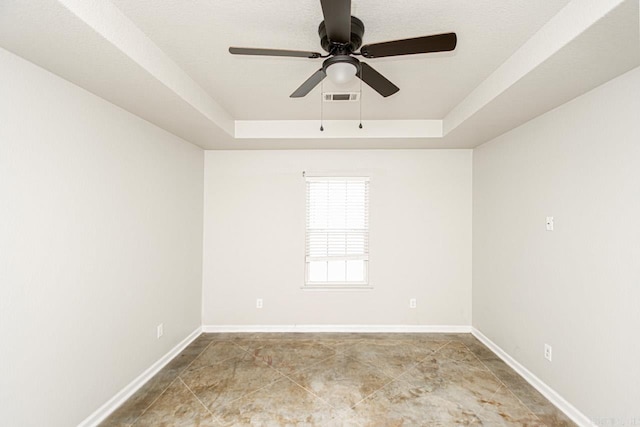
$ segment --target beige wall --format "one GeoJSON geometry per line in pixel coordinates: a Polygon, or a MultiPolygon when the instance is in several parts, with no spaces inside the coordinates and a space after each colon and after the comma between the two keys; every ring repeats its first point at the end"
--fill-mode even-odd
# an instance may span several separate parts
{"type": "Polygon", "coordinates": [[[203,277],[203,325],[470,325],[471,247],[471,150],[416,150],[306,151],[207,151],[205,157],[204,262],[203,277]],[[370,283],[374,289],[365,291],[304,291],[305,187],[302,171],[318,174],[370,176],[370,283]],[[409,298],[418,298],[418,309],[408,309],[409,298]],[[264,309],[256,309],[256,298],[264,298],[264,309]]]}
{"type": "Polygon", "coordinates": [[[640,69],[636,69],[474,150],[473,167],[473,325],[589,417],[606,426],[630,425],[640,419],[640,308],[640,115],[640,69]],[[545,342],[553,346],[553,362],[546,361],[542,355],[545,342]],[[545,231],[545,216],[555,216],[555,232],[545,231]]]}
{"type": "Polygon", "coordinates": [[[203,151],[61,79],[1,49],[0,52],[0,412],[3,426],[73,426],[79,423],[200,325],[201,283],[203,151]],[[156,340],[156,325],[164,322],[164,338],[156,340]]]}

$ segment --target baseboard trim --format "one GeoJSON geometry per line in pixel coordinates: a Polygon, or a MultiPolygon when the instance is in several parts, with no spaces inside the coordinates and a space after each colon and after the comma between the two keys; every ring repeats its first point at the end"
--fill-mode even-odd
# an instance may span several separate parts
{"type": "Polygon", "coordinates": [[[352,333],[356,332],[363,333],[471,333],[471,326],[467,325],[203,325],[202,330],[205,333],[240,333],[261,332],[265,333],[274,332],[337,332],[352,333]]]}
{"type": "Polygon", "coordinates": [[[497,345],[476,328],[472,328],[472,334],[499,357],[545,397],[579,426],[584,427],[597,427],[597,425],[581,412],[567,401],[559,394],[536,376],[497,345]]]}
{"type": "Polygon", "coordinates": [[[202,332],[202,327],[198,327],[184,339],[141,374],[127,385],[98,409],[78,425],[78,427],[92,427],[96,426],[103,421],[114,411],[150,379],[199,336],[202,332]]]}

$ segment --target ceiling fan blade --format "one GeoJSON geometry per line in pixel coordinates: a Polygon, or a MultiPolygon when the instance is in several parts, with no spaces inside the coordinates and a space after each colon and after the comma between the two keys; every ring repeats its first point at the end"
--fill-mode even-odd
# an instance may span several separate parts
{"type": "Polygon", "coordinates": [[[317,52],[291,50],[273,49],[252,48],[230,47],[228,51],[232,54],[245,55],[272,56],[289,57],[314,58],[318,58],[321,57],[321,54],[317,52]]]}
{"type": "Polygon", "coordinates": [[[319,69],[310,77],[297,89],[289,96],[292,98],[298,98],[306,96],[309,92],[313,89],[326,77],[326,73],[323,69],[319,69]]]}
{"type": "Polygon", "coordinates": [[[435,52],[450,51],[455,49],[457,42],[457,37],[455,33],[440,34],[385,42],[366,45],[361,47],[361,54],[367,58],[374,58],[435,52]]]}
{"type": "Polygon", "coordinates": [[[362,62],[360,64],[361,68],[357,75],[360,79],[384,97],[387,97],[394,94],[399,91],[399,88],[366,63],[362,62]]]}
{"type": "Polygon", "coordinates": [[[340,43],[349,43],[351,36],[351,0],[321,0],[321,3],[327,35],[330,41],[340,43]]]}

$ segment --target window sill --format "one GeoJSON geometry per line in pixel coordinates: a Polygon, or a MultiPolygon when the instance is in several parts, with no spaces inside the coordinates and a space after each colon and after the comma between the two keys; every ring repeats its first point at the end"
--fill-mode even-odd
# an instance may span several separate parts
{"type": "Polygon", "coordinates": [[[366,291],[373,290],[373,287],[369,285],[305,285],[300,288],[301,290],[308,291],[366,291]]]}

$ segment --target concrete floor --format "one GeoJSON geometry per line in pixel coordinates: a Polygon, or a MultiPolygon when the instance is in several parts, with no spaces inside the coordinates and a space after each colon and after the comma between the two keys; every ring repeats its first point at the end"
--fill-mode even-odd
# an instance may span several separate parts
{"type": "Polygon", "coordinates": [[[306,334],[280,334],[203,334],[197,339],[108,418],[101,426],[188,426],[249,425],[272,426],[290,425],[347,426],[447,426],[469,425],[480,426],[575,426],[571,421],[495,355],[470,334],[340,334],[328,333],[306,334]]]}

